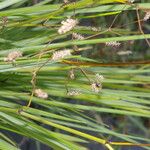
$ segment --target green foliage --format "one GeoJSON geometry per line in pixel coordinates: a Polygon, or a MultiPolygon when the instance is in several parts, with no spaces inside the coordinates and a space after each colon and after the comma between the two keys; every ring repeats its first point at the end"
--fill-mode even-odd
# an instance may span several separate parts
{"type": "MultiPolygon", "coordinates": [[[[97,142],[110,150],[113,150],[113,143],[106,143],[107,137],[112,137],[120,141],[124,141],[134,143],[150,143],[149,135],[145,136],[149,130],[143,125],[143,121],[139,118],[149,119],[150,115],[150,96],[149,92],[150,74],[149,62],[145,59],[150,58],[147,46],[142,46],[145,40],[150,39],[150,34],[141,34],[137,28],[137,20],[135,15],[136,5],[128,3],[124,0],[99,0],[95,1],[91,0],[83,0],[68,4],[60,3],[59,4],[52,0],[45,0],[34,5],[28,0],[23,1],[19,0],[4,0],[0,2],[0,14],[1,18],[0,35],[0,128],[4,131],[9,131],[35,140],[45,144],[54,149],[59,150],[84,150],[89,149],[85,145],[91,141],[97,142]],[[114,46],[107,49],[104,43],[118,41],[124,43],[123,49],[134,49],[136,55],[128,56],[112,56],[101,58],[92,56],[93,54],[98,55],[100,48],[109,51],[115,51],[114,46]],[[108,117],[127,118],[129,124],[135,123],[135,127],[141,130],[144,134],[140,136],[132,133],[124,134],[123,129],[127,127],[119,122],[118,127],[118,131],[112,130],[102,120],[108,117]],[[78,19],[79,23],[73,30],[61,35],[57,32],[61,25],[61,21],[66,20],[68,16],[72,16],[78,19]],[[55,61],[51,60],[52,53],[56,50],[70,49],[73,55],[61,60],[55,61]],[[103,87],[99,94],[91,90],[91,85],[95,80],[95,74],[103,75],[105,79],[102,83],[103,87]],[[9,53],[16,50],[21,51],[24,55],[12,63],[3,61],[9,53]],[[43,89],[48,95],[48,99],[37,98],[34,92],[35,88],[43,89]],[[85,40],[75,40],[70,38],[71,32],[79,33],[85,35],[85,40]],[[144,57],[144,61],[136,61],[140,55],[138,51],[140,46],[140,51],[146,51],[147,53],[144,57]],[[85,25],[92,20],[96,19],[97,30],[93,30],[94,26],[85,25]],[[66,94],[70,90],[79,90],[79,95],[73,96],[66,94]],[[73,68],[75,76],[74,80],[69,79],[68,74],[73,68]],[[126,22],[121,17],[119,21],[115,19],[112,25],[112,18],[123,16],[127,18],[126,22]],[[139,40],[134,46],[128,45],[128,41],[139,40]],[[48,130],[43,124],[50,126],[52,128],[48,130]],[[120,26],[125,22],[128,27],[120,26]],[[113,58],[118,63],[112,63],[113,58]],[[107,23],[106,24],[101,26],[101,22],[107,23]],[[26,107],[31,101],[30,107],[26,107]],[[127,63],[129,61],[134,63],[127,63]]],[[[10,149],[15,150],[20,148],[11,139],[2,133],[0,135],[0,149],[6,150],[10,149]]],[[[150,3],[142,2],[137,4],[141,17],[146,10],[150,9],[150,3]]],[[[144,27],[147,31],[150,27],[145,23],[144,27]]],[[[143,146],[145,150],[150,148],[143,146]]]]}

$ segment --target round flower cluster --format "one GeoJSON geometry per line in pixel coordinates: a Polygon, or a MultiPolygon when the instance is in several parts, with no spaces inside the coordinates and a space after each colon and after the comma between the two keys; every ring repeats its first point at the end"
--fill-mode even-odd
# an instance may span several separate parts
{"type": "Polygon", "coordinates": [[[11,52],[7,55],[8,56],[4,58],[4,61],[7,62],[15,62],[16,59],[20,57],[22,57],[22,52],[18,51],[14,51],[12,52],[11,52]]]}
{"type": "Polygon", "coordinates": [[[65,58],[63,57],[71,56],[71,51],[69,50],[62,50],[60,51],[55,51],[52,56],[52,60],[55,61],[59,60],[65,58]]]}
{"type": "Polygon", "coordinates": [[[41,89],[35,89],[34,93],[36,97],[46,99],[48,98],[48,94],[41,89]]]}
{"type": "Polygon", "coordinates": [[[106,42],[105,45],[107,46],[118,47],[122,44],[121,43],[114,41],[110,42],[106,42]]]}
{"type": "Polygon", "coordinates": [[[120,51],[116,53],[119,55],[127,55],[132,54],[132,51],[120,51]]]}
{"type": "Polygon", "coordinates": [[[85,38],[80,34],[76,33],[72,33],[73,38],[80,40],[83,40],[85,38]]]}
{"type": "Polygon", "coordinates": [[[63,21],[61,22],[62,26],[58,29],[58,33],[61,34],[63,34],[73,29],[78,23],[78,21],[74,19],[69,18],[65,21],[63,21]]]}
{"type": "Polygon", "coordinates": [[[143,20],[146,21],[150,19],[150,11],[146,12],[145,16],[144,16],[143,20]]]}
{"type": "Polygon", "coordinates": [[[70,91],[66,94],[69,96],[76,96],[81,94],[80,91],[76,90],[71,90],[73,91],[70,91]]]}

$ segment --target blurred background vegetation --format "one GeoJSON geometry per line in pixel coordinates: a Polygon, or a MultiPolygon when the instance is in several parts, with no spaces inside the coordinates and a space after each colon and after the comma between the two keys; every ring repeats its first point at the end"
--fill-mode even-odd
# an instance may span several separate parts
{"type": "Polygon", "coordinates": [[[150,149],[150,137],[150,93],[149,95],[150,87],[150,46],[149,42],[150,34],[150,20],[143,20],[146,13],[150,11],[150,4],[149,0],[135,0],[133,4],[132,1],[120,0],[70,0],[66,1],[58,0],[0,0],[0,100],[0,126],[1,130],[0,137],[0,150],[16,150],[20,149],[25,150],[103,150],[107,149],[112,150],[141,150],[150,149]],[[58,29],[62,26],[61,22],[65,20],[70,17],[79,21],[78,25],[68,32],[63,34],[58,34],[58,29]],[[73,55],[59,60],[52,60],[54,52],[69,49],[73,55]],[[8,61],[9,54],[14,51],[20,53],[19,58],[13,61],[8,61]],[[35,93],[35,89],[40,89],[49,95],[45,100],[35,93]],[[81,35],[84,39],[74,39],[73,32],[81,35]],[[95,90],[90,87],[95,84],[95,90]],[[125,55],[120,54],[119,52],[125,52],[125,55]],[[111,43],[117,43],[117,46],[111,43]]]}

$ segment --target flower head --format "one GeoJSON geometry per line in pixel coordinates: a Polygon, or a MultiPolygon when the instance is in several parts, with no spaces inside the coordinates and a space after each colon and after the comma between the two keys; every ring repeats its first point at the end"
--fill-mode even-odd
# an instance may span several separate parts
{"type": "Polygon", "coordinates": [[[95,76],[96,78],[97,83],[98,82],[102,82],[104,79],[103,75],[101,75],[97,73],[95,76]]]}
{"type": "Polygon", "coordinates": [[[70,50],[66,49],[68,50],[55,51],[52,56],[52,60],[56,61],[64,58],[64,57],[71,56],[71,50],[70,50]]]}
{"type": "Polygon", "coordinates": [[[78,21],[74,19],[69,18],[65,21],[63,21],[61,22],[62,26],[58,29],[58,33],[61,34],[63,34],[73,29],[78,23],[78,21]]]}
{"type": "Polygon", "coordinates": [[[96,32],[101,31],[101,28],[99,27],[91,27],[91,30],[96,32]]]}
{"type": "Polygon", "coordinates": [[[46,99],[48,98],[48,94],[41,89],[35,89],[35,91],[34,92],[36,97],[46,99]]]}
{"type": "Polygon", "coordinates": [[[143,20],[146,21],[150,19],[150,11],[146,12],[146,13],[143,20]]]}
{"type": "Polygon", "coordinates": [[[132,51],[120,51],[116,53],[119,55],[127,55],[132,54],[132,51]]]}
{"type": "Polygon", "coordinates": [[[92,91],[96,93],[101,92],[99,91],[103,88],[102,87],[101,83],[93,82],[91,85],[91,87],[92,91]]]}
{"type": "Polygon", "coordinates": [[[70,90],[72,91],[68,91],[67,95],[70,96],[76,96],[81,94],[79,90],[70,90]]]}
{"type": "Polygon", "coordinates": [[[4,58],[4,61],[7,62],[15,62],[16,59],[20,57],[22,57],[22,52],[18,51],[14,51],[12,52],[11,52],[7,55],[8,56],[4,58]]]}
{"type": "Polygon", "coordinates": [[[83,40],[85,38],[80,34],[76,33],[72,33],[73,38],[80,40],[83,40]]]}
{"type": "Polygon", "coordinates": [[[110,42],[106,42],[105,45],[108,46],[114,47],[118,47],[122,44],[121,43],[114,41],[110,42]]]}

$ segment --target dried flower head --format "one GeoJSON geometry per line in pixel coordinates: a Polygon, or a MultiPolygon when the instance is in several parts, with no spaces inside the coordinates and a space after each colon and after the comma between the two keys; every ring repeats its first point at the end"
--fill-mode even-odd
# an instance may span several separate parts
{"type": "Polygon", "coordinates": [[[145,16],[144,16],[143,20],[146,21],[150,19],[150,11],[146,12],[145,16]]]}
{"type": "Polygon", "coordinates": [[[73,38],[80,40],[83,40],[85,38],[80,34],[76,33],[72,33],[73,38]]]}
{"type": "Polygon", "coordinates": [[[4,58],[4,61],[7,62],[15,62],[16,59],[20,57],[22,57],[22,52],[18,51],[14,51],[12,52],[11,52],[7,55],[8,56],[4,58]]]}
{"type": "Polygon", "coordinates": [[[78,23],[78,21],[74,19],[69,18],[65,21],[63,21],[61,22],[62,26],[58,29],[58,33],[61,34],[63,34],[67,32],[72,30],[78,23]]]}
{"type": "Polygon", "coordinates": [[[41,89],[35,89],[34,93],[36,97],[46,99],[48,98],[48,94],[41,89]]]}
{"type": "Polygon", "coordinates": [[[114,41],[110,42],[106,42],[105,45],[108,46],[114,47],[118,47],[122,44],[121,43],[114,41]]]}
{"type": "Polygon", "coordinates": [[[132,54],[132,51],[120,51],[116,53],[119,55],[127,55],[132,54]]]}
{"type": "Polygon", "coordinates": [[[93,82],[91,85],[91,87],[92,91],[96,93],[101,92],[99,91],[103,88],[102,87],[101,83],[93,82]]]}
{"type": "Polygon", "coordinates": [[[52,60],[56,61],[64,58],[68,56],[71,56],[71,50],[65,49],[67,50],[55,51],[52,56],[52,60]]]}
{"type": "Polygon", "coordinates": [[[72,91],[68,91],[67,95],[70,96],[76,96],[81,94],[79,90],[70,90],[72,91]]]}

